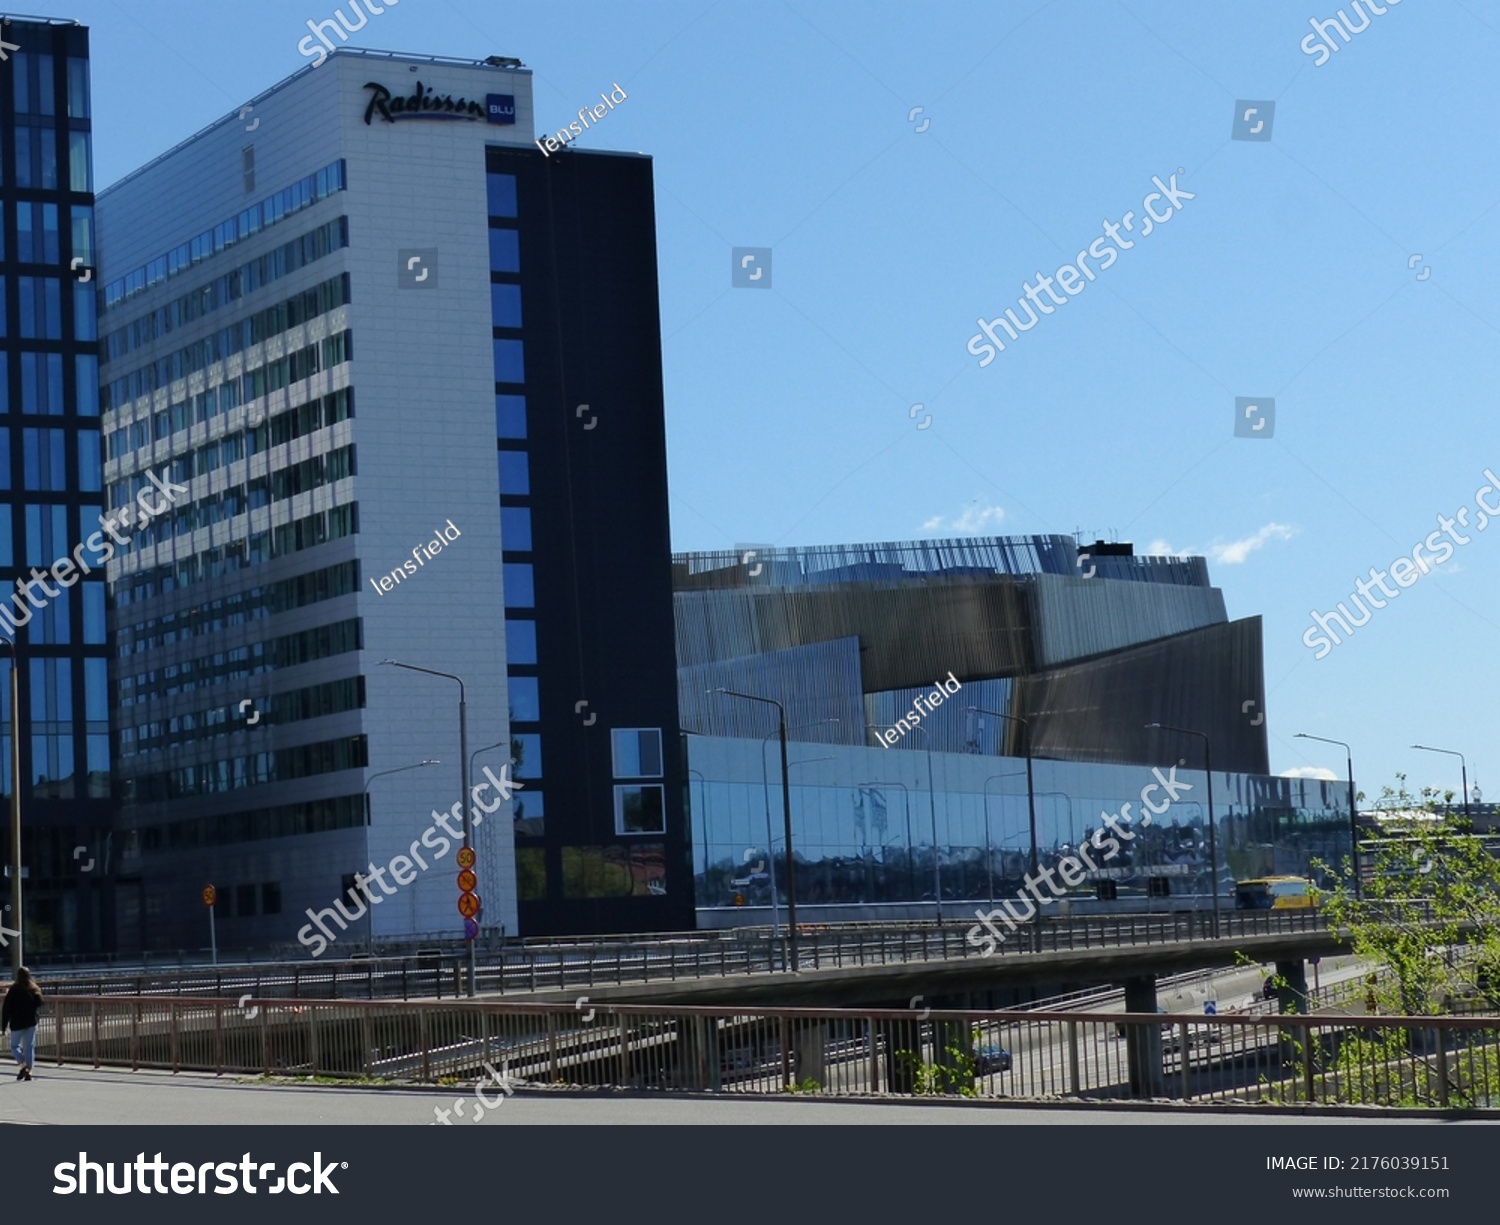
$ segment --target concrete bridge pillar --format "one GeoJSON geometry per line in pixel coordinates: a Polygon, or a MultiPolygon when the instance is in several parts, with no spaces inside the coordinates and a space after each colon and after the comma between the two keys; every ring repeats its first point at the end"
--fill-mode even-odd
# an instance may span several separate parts
{"type": "Polygon", "coordinates": [[[1307,986],[1306,963],[1301,959],[1275,962],[1275,972],[1282,985],[1277,986],[1276,993],[1280,1013],[1306,1013],[1310,1011],[1307,986]]]}
{"type": "MultiPolygon", "coordinates": [[[[1125,1040],[1131,1095],[1138,1097],[1165,1097],[1166,1093],[1162,1068],[1161,1030],[1159,1025],[1137,1025],[1126,1026],[1125,1040]]],[[[1124,980],[1125,1012],[1155,1015],[1158,1006],[1155,975],[1144,975],[1124,980]]]]}

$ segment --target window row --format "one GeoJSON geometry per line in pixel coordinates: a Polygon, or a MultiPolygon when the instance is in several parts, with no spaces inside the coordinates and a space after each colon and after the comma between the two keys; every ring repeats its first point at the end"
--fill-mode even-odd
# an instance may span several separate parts
{"type": "MultiPolygon", "coordinates": [[[[0,350],[0,414],[15,411],[29,415],[64,416],[69,407],[64,380],[65,362],[70,359],[59,353],[23,352],[14,355],[19,359],[21,399],[18,405],[11,401],[9,371],[11,354],[0,350]]],[[[77,354],[70,360],[74,363],[77,416],[99,417],[99,369],[97,355],[77,354]]]]}
{"type": "MultiPolygon", "coordinates": [[[[21,339],[60,340],[65,339],[62,318],[62,281],[55,277],[20,276],[16,278],[18,306],[15,335],[21,339]]],[[[97,336],[94,295],[85,283],[70,282],[75,305],[73,339],[93,341],[97,336]]],[[[10,319],[7,304],[5,276],[0,276],[0,337],[10,335],[10,319]]]]}
{"type": "MultiPolygon", "coordinates": [[[[197,744],[244,730],[245,724],[233,705],[220,706],[120,728],[120,758],[181,745],[197,744]]],[[[364,677],[354,677],[299,689],[257,700],[258,723],[281,724],[298,722],[365,707],[364,677]]]]}
{"type": "Polygon", "coordinates": [[[104,289],[106,310],[125,299],[194,266],[237,242],[273,225],[326,197],[346,189],[345,162],[341,159],[256,204],[108,285],[104,289]]]}
{"type": "MultiPolygon", "coordinates": [[[[352,334],[345,330],[281,358],[268,361],[226,382],[239,384],[241,402],[246,402],[343,363],[352,357],[352,334]]],[[[212,344],[210,339],[109,383],[100,406],[106,410],[119,408],[208,366],[220,359],[207,357],[203,346],[212,344]],[[203,365],[190,364],[198,358],[206,358],[203,365]]]]}
{"type": "MultiPolygon", "coordinates": [[[[170,613],[117,628],[117,641],[122,656],[189,640],[352,593],[359,589],[359,569],[357,561],[349,561],[224,597],[197,604],[178,613],[170,613]]],[[[120,681],[121,705],[131,704],[129,679],[120,681]]]]}
{"type": "Polygon", "coordinates": [[[336,539],[358,533],[358,504],[352,502],[312,514],[269,532],[254,533],[248,539],[208,549],[117,580],[113,585],[112,594],[116,609],[191,585],[203,577],[218,577],[278,556],[288,555],[336,539]]]}
{"type": "MultiPolygon", "coordinates": [[[[166,385],[228,358],[297,326],[331,312],[349,302],[349,282],[346,274],[328,280],[312,289],[239,320],[154,362],[157,385],[166,385]]],[[[116,356],[111,353],[108,360],[116,360],[116,356]]]]}
{"type": "Polygon", "coordinates": [[[257,752],[159,772],[125,777],[122,790],[123,802],[155,802],[190,796],[222,793],[248,787],[366,767],[368,763],[366,736],[360,735],[278,750],[257,752]]]}
{"type": "MultiPolygon", "coordinates": [[[[28,428],[20,431],[23,451],[22,488],[28,491],[66,492],[71,489],[93,492],[100,491],[102,470],[99,433],[94,429],[28,428]],[[74,440],[73,448],[77,457],[77,481],[70,483],[67,473],[68,441],[70,437],[74,440]]],[[[0,489],[11,488],[10,451],[12,431],[0,430],[0,489]]]]}
{"type": "Polygon", "coordinates": [[[12,130],[14,186],[28,189],[92,193],[91,135],[87,130],[68,130],[60,133],[53,124],[34,126],[20,120],[12,130]],[[67,177],[65,184],[59,182],[59,137],[66,143],[67,177]]]}
{"type": "MultiPolygon", "coordinates": [[[[82,258],[84,264],[93,265],[93,207],[86,205],[74,205],[65,211],[58,203],[20,201],[13,205],[16,218],[17,239],[14,257],[17,262],[56,265],[62,261],[60,216],[71,216],[71,255],[82,258]]],[[[0,204],[0,259],[5,256],[4,206],[0,204]]],[[[94,297],[91,284],[89,288],[89,299],[94,297]]]]}
{"type": "Polygon", "coordinates": [[[108,360],[116,360],[141,347],[335,252],[348,246],[347,218],[339,217],[291,241],[264,256],[251,261],[107,334],[105,338],[105,353],[108,360]]]}
{"type": "Polygon", "coordinates": [[[127,831],[125,837],[126,853],[156,854],[185,849],[226,845],[354,828],[365,824],[365,796],[355,795],[214,816],[191,818],[127,831]]]}
{"type": "MultiPolygon", "coordinates": [[[[117,428],[107,438],[108,458],[116,459],[150,445],[226,412],[240,404],[241,383],[237,380],[210,389],[153,414],[117,428]]],[[[224,447],[232,437],[242,439],[242,448],[236,459],[254,454],[308,435],[353,416],[353,390],[347,388],[280,410],[260,426],[247,428],[198,450],[199,456],[207,456],[211,446],[224,447]]],[[[199,473],[211,471],[194,458],[180,470],[199,473]]]]}
{"type": "Polygon", "coordinates": [[[16,115],[56,116],[56,68],[62,66],[65,58],[66,117],[70,119],[89,119],[90,113],[89,61],[83,57],[54,57],[48,53],[17,50],[11,56],[14,106],[16,115]]]}
{"type": "MultiPolygon", "coordinates": [[[[108,641],[105,608],[106,585],[101,574],[94,578],[85,578],[73,586],[78,591],[82,609],[82,637],[74,635],[73,601],[63,591],[58,598],[48,599],[43,608],[34,611],[28,630],[29,641],[34,644],[61,645],[103,645],[108,641]]],[[[0,559],[7,566],[11,565],[12,546],[8,534],[11,519],[9,506],[0,515],[0,526],[7,533],[0,543],[0,559]]],[[[1,580],[9,587],[11,579],[1,580]]]]}

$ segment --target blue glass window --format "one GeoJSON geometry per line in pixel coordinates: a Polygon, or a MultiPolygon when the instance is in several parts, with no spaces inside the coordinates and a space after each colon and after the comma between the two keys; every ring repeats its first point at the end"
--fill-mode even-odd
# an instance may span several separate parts
{"type": "Polygon", "coordinates": [[[0,566],[7,567],[14,566],[14,556],[12,530],[12,507],[8,504],[2,504],[0,508],[0,566]]]}
{"type": "Polygon", "coordinates": [[[62,416],[64,410],[62,370],[62,354],[22,352],[22,413],[62,416]]]}
{"type": "Polygon", "coordinates": [[[100,433],[96,430],[79,430],[77,436],[77,442],[79,469],[79,481],[78,488],[83,491],[100,491],[102,487],[102,470],[100,433]]]}
{"type": "Polygon", "coordinates": [[[94,341],[98,339],[96,308],[96,296],[92,283],[75,282],[73,289],[75,322],[74,327],[75,340],[94,341]]]}
{"type": "Polygon", "coordinates": [[[65,506],[29,504],[25,508],[26,528],[25,551],[25,564],[29,566],[50,566],[52,562],[69,551],[67,527],[67,510],[65,506]]]}
{"type": "Polygon", "coordinates": [[[502,550],[508,552],[530,552],[532,547],[531,511],[524,507],[501,506],[502,550]]]}
{"type": "Polygon", "coordinates": [[[536,630],[536,622],[532,620],[509,619],[505,621],[506,643],[506,661],[508,665],[534,665],[538,663],[536,630]]]}
{"type": "Polygon", "coordinates": [[[80,416],[98,417],[99,413],[99,367],[97,355],[79,355],[76,359],[77,393],[77,409],[80,416]]]}
{"type": "Polygon", "coordinates": [[[62,491],[66,489],[66,456],[65,451],[66,433],[60,429],[26,429],[23,433],[23,464],[24,488],[28,490],[62,491]]]}
{"type": "Polygon", "coordinates": [[[494,272],[519,272],[519,258],[518,231],[514,229],[493,229],[489,230],[490,248],[490,269],[494,272]]]}
{"type": "Polygon", "coordinates": [[[0,489],[9,489],[11,485],[10,470],[10,430],[0,430],[0,489]]]}
{"type": "Polygon", "coordinates": [[[523,343],[519,340],[494,340],[495,380],[500,383],[521,383],[525,381],[524,368],[523,343]]]}
{"type": "Polygon", "coordinates": [[[82,594],[83,610],[83,643],[88,644],[104,644],[106,640],[106,629],[105,598],[106,586],[104,582],[84,581],[79,588],[82,594]]]}
{"type": "Polygon", "coordinates": [[[543,773],[541,735],[533,733],[512,734],[513,752],[520,752],[517,761],[511,776],[526,779],[542,778],[543,773]]]}
{"type": "Polygon", "coordinates": [[[520,285],[507,283],[491,284],[492,304],[492,325],[501,328],[518,328],[522,327],[521,294],[520,285]]]}
{"type": "MultiPolygon", "coordinates": [[[[71,634],[70,604],[66,598],[43,599],[43,607],[35,612],[30,631],[35,642],[56,645],[71,644],[71,634]]],[[[37,588],[38,595],[44,597],[46,593],[37,588]]]]}
{"type": "Polygon", "coordinates": [[[516,677],[508,677],[508,688],[510,715],[511,720],[524,723],[540,721],[540,703],[538,677],[516,677]]]}
{"type": "Polygon", "coordinates": [[[524,395],[496,395],[497,437],[504,439],[523,439],[527,437],[526,426],[526,401],[524,395]]]}
{"type": "Polygon", "coordinates": [[[513,218],[517,216],[516,181],[515,175],[488,173],[487,180],[488,214],[493,217],[513,218]]]}
{"type": "Polygon", "coordinates": [[[19,278],[19,303],[20,335],[24,338],[61,339],[60,283],[54,278],[23,277],[19,278]]]}
{"type": "Polygon", "coordinates": [[[108,661],[101,658],[90,658],[83,661],[85,689],[85,718],[90,721],[107,721],[109,717],[108,686],[108,661]]]}
{"type": "Polygon", "coordinates": [[[502,565],[505,603],[506,608],[533,608],[535,604],[533,567],[529,564],[505,563],[502,565]]]}
{"type": "Polygon", "coordinates": [[[500,494],[525,495],[530,494],[529,477],[529,460],[526,452],[519,451],[501,450],[499,454],[500,494]]]}

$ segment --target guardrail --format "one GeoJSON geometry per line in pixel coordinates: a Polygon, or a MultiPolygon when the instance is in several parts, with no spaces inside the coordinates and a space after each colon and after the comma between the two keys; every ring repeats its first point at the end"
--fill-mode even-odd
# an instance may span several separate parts
{"type": "Polygon", "coordinates": [[[521,1003],[259,1000],[249,1009],[218,999],[53,997],[37,1033],[39,1064],[431,1081],[473,1076],[494,1087],[563,1086],[735,1094],[796,1092],[823,1095],[881,1094],[1009,1099],[1063,1097],[1089,1101],[1136,1098],[1218,1101],[1494,1108],[1500,1105],[1500,1017],[1348,1017],[1329,1013],[1226,1016],[937,1011],[921,1018],[908,1011],[605,1006],[589,1011],[521,1003]]]}
{"type": "MultiPolygon", "coordinates": [[[[439,998],[462,994],[462,956],[456,953],[395,959],[368,958],[272,963],[135,974],[68,973],[56,979],[73,995],[289,995],[293,998],[439,998]]],[[[479,992],[504,994],[770,973],[786,969],[784,944],[768,937],[758,940],[704,940],[664,938],[648,943],[510,948],[478,959],[479,992]]],[[[807,970],[982,958],[982,949],[966,939],[972,923],[941,927],[799,932],[799,969],[807,970]]],[[[1173,916],[1086,917],[1030,924],[993,952],[995,957],[1015,958],[1034,954],[1197,941],[1208,938],[1208,915],[1189,912],[1173,916]]],[[[1319,911],[1230,911],[1221,917],[1220,940],[1327,930],[1319,911]]]]}

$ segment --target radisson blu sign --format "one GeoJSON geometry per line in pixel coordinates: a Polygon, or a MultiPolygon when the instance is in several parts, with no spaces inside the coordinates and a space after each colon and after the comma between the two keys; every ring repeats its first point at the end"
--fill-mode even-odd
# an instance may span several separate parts
{"type": "Polygon", "coordinates": [[[493,123],[511,125],[515,123],[515,101],[513,95],[489,94],[483,104],[476,100],[437,94],[417,80],[414,92],[406,96],[395,95],[381,83],[371,82],[364,85],[370,96],[364,115],[365,124],[370,126],[377,115],[386,122],[393,123],[409,120],[452,120],[473,122],[483,120],[493,123]]]}

